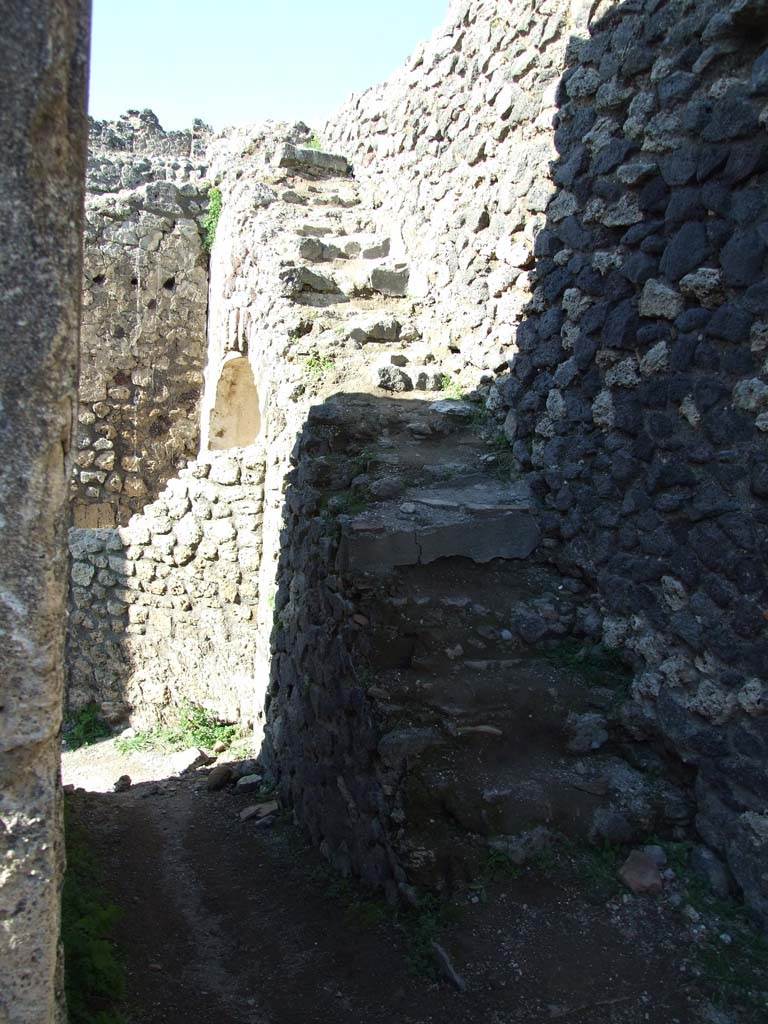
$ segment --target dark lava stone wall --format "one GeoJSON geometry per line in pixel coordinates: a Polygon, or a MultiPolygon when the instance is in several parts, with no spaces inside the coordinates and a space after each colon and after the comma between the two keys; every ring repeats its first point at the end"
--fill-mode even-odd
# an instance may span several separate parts
{"type": "Polygon", "coordinates": [[[507,428],[521,466],[531,473],[546,512],[546,527],[600,590],[612,639],[638,653],[647,669],[636,676],[628,722],[639,735],[659,733],[683,759],[698,766],[699,829],[708,842],[726,855],[751,904],[766,917],[768,892],[760,867],[767,853],[768,747],[768,588],[766,577],[768,470],[768,283],[764,274],[768,242],[768,148],[765,130],[768,89],[768,12],[764,3],[715,4],[657,3],[616,5],[591,31],[590,39],[574,47],[559,89],[553,172],[561,203],[536,240],[535,282],[546,308],[522,324],[511,374],[501,385],[513,413],[507,428]],[[612,100],[607,108],[598,99],[607,86],[612,100]]]}
{"type": "Polygon", "coordinates": [[[603,642],[630,655],[638,666],[624,720],[636,737],[660,745],[695,769],[699,828],[705,840],[726,857],[750,905],[768,923],[768,774],[768,584],[765,573],[768,532],[768,282],[768,4],[763,0],[635,0],[571,4],[518,0],[508,11],[480,0],[452,4],[447,23],[392,81],[352,100],[327,129],[374,191],[382,219],[399,225],[414,277],[428,282],[426,297],[441,325],[447,318],[504,346],[505,362],[485,384],[487,400],[541,502],[545,536],[557,545],[563,568],[589,581],[603,603],[603,642]]]}

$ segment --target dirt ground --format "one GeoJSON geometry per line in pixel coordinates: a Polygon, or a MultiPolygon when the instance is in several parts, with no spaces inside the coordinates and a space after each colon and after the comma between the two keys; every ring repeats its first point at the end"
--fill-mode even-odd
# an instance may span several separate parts
{"type": "Polygon", "coordinates": [[[123,793],[99,792],[126,770],[138,779],[143,755],[133,754],[129,768],[116,756],[111,743],[65,755],[64,781],[73,787],[87,780],[93,791],[78,788],[68,796],[70,812],[88,837],[106,894],[123,912],[113,936],[126,966],[128,995],[122,1011],[128,1024],[426,1024],[544,1024],[554,1021],[582,1024],[724,1024],[765,1018],[714,1009],[704,997],[696,963],[696,931],[667,897],[637,897],[556,861],[524,868],[517,877],[494,877],[455,898],[449,916],[433,908],[396,916],[364,893],[328,874],[317,851],[308,847],[286,813],[270,829],[238,817],[254,797],[205,789],[205,769],[169,779],[160,776],[167,767],[160,756],[144,761],[144,778],[123,793]],[[439,975],[430,976],[436,937],[467,985],[463,993],[439,975]]]}

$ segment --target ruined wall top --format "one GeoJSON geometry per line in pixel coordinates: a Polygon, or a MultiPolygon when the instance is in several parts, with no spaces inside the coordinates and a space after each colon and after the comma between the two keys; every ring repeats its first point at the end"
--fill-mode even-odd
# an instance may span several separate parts
{"type": "Polygon", "coordinates": [[[200,119],[194,119],[191,129],[164,131],[156,114],[150,108],[142,111],[129,110],[114,121],[89,119],[89,148],[91,153],[124,151],[187,157],[203,151],[214,134],[213,129],[200,119]]]}
{"type": "Polygon", "coordinates": [[[205,151],[213,135],[212,129],[196,118],[190,130],[165,131],[152,110],[129,110],[114,121],[90,119],[89,152],[86,187],[89,193],[103,193],[136,186],[158,180],[168,180],[180,183],[204,179],[206,170],[205,151]]]}
{"type": "Polygon", "coordinates": [[[90,120],[87,190],[90,194],[112,192],[156,181],[170,181],[178,184],[212,182],[226,175],[233,163],[245,161],[252,170],[254,164],[269,161],[280,144],[310,138],[310,129],[300,121],[292,125],[276,121],[249,125],[228,127],[217,133],[200,119],[194,119],[191,129],[165,130],[153,110],[146,109],[142,111],[130,110],[114,120],[90,120]]]}

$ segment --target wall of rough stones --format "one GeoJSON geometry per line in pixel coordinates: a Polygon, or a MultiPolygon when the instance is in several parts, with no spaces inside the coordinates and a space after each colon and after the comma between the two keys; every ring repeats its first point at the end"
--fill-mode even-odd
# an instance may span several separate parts
{"type": "Polygon", "coordinates": [[[264,126],[227,132],[209,148],[210,174],[218,180],[224,202],[211,254],[207,360],[201,416],[201,443],[203,450],[218,443],[215,437],[219,412],[225,420],[233,410],[215,405],[224,369],[235,360],[248,360],[259,411],[259,442],[265,449],[264,517],[262,528],[263,557],[259,573],[260,603],[258,614],[259,686],[253,697],[259,707],[257,739],[264,727],[263,705],[270,673],[270,643],[278,578],[278,562],[283,539],[286,478],[309,408],[320,392],[329,393],[340,374],[346,347],[358,348],[341,332],[332,310],[326,310],[327,297],[302,288],[300,247],[315,230],[310,226],[322,221],[324,233],[363,232],[371,228],[368,210],[358,210],[357,186],[347,178],[347,161],[334,159],[327,168],[318,154],[316,168],[295,167],[283,156],[311,138],[311,130],[301,122],[294,125],[267,122],[264,126]],[[307,367],[311,359],[329,359],[327,372],[313,372],[307,367]]]}
{"type": "MultiPolygon", "coordinates": [[[[112,722],[149,723],[182,698],[203,702],[222,717],[258,722],[267,682],[285,469],[316,387],[308,386],[304,363],[314,348],[292,336],[300,317],[283,274],[301,240],[286,225],[303,208],[282,198],[287,171],[279,166],[282,147],[310,137],[308,126],[275,124],[223,132],[190,162],[178,152],[196,143],[193,137],[163,132],[150,112],[91,127],[79,447],[70,548],[72,555],[68,702],[73,709],[94,700],[112,722]],[[218,456],[208,449],[222,447],[218,429],[235,417],[232,388],[220,386],[236,361],[247,361],[252,379],[242,398],[256,407],[245,414],[241,426],[255,426],[254,447],[224,449],[218,456]],[[197,183],[203,174],[222,188],[223,208],[210,258],[202,249],[199,221],[206,200],[197,183]],[[234,489],[217,479],[196,480],[207,465],[230,465],[229,456],[243,471],[234,489]],[[190,555],[177,533],[188,529],[189,517],[205,522],[203,543],[190,555]],[[262,519],[264,468],[257,472],[253,451],[267,451],[265,525],[262,519]],[[192,507],[180,525],[173,525],[172,509],[192,507]],[[200,450],[200,458],[181,469],[200,450]]],[[[244,440],[234,428],[229,442],[244,440]]]]}
{"type": "Polygon", "coordinates": [[[211,454],[192,462],[168,483],[158,499],[133,516],[127,526],[113,529],[71,529],[68,537],[72,563],[67,657],[69,668],[68,701],[74,708],[95,701],[114,725],[130,719],[140,726],[163,720],[169,708],[186,700],[213,708],[225,721],[254,722],[254,694],[260,689],[256,675],[256,608],[258,604],[264,462],[259,447],[211,454]]]}
{"type": "Polygon", "coordinates": [[[114,121],[90,121],[88,169],[88,189],[92,192],[115,192],[160,180],[170,181],[179,185],[199,182],[207,147],[213,136],[211,128],[199,120],[195,120],[191,130],[167,131],[163,129],[156,115],[150,110],[129,110],[114,121]]]}
{"type": "Polygon", "coordinates": [[[205,351],[208,274],[200,222],[208,201],[201,155],[189,159],[199,140],[190,133],[164,133],[150,111],[109,123],[92,123],[87,185],[78,448],[73,486],[73,520],[77,527],[110,527],[126,523],[131,515],[156,498],[165,481],[197,453],[199,440],[199,407],[205,351]]]}
{"type": "Polygon", "coordinates": [[[377,752],[381,731],[374,702],[366,694],[364,636],[353,590],[336,569],[340,532],[334,508],[344,510],[343,497],[360,468],[359,454],[383,426],[372,406],[363,411],[346,408],[343,399],[316,405],[309,413],[293,454],[297,468],[290,476],[281,515],[284,526],[277,577],[266,712],[266,734],[262,757],[277,781],[281,797],[330,863],[345,876],[354,874],[373,887],[382,888],[393,901],[399,898],[398,886],[408,881],[392,840],[391,818],[392,790],[385,796],[377,752]]]}
{"type": "Polygon", "coordinates": [[[59,957],[59,901],[63,860],[58,734],[61,725],[66,584],[67,487],[72,462],[76,401],[82,213],[87,121],[85,116],[90,4],[84,0],[32,0],[4,6],[0,45],[0,216],[5,230],[0,255],[0,451],[0,536],[2,555],[0,566],[0,829],[0,1019],[8,1024],[52,1024],[65,1018],[59,957]]]}
{"type": "Polygon", "coordinates": [[[485,397],[542,504],[544,528],[566,568],[590,581],[602,600],[604,641],[634,655],[638,669],[624,719],[636,735],[665,746],[697,770],[698,831],[727,860],[755,913],[768,922],[766,775],[768,737],[766,529],[768,400],[767,181],[768,10],[763,0],[632,0],[594,3],[520,2],[504,6],[480,0],[453,5],[446,25],[391,81],[353,100],[326,128],[325,137],[351,159],[413,266],[412,279],[424,297],[423,329],[445,335],[460,365],[498,372],[485,397]]]}
{"type": "Polygon", "coordinates": [[[424,303],[419,326],[427,340],[447,350],[449,368],[468,371],[474,378],[505,365],[516,348],[516,329],[531,304],[535,239],[545,223],[545,210],[557,191],[549,171],[549,161],[556,157],[552,124],[557,108],[556,95],[570,39],[586,32],[588,5],[550,0],[505,4],[452,2],[444,27],[414,53],[408,64],[385,83],[351,100],[325,127],[322,137],[352,161],[359,179],[372,193],[380,222],[392,236],[394,245],[413,263],[409,290],[424,303]]]}

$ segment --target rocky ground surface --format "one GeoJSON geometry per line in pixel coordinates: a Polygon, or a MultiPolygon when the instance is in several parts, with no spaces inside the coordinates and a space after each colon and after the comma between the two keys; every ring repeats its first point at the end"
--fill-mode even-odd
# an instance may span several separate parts
{"type": "Polygon", "coordinates": [[[719,986],[717,962],[741,956],[740,935],[687,904],[685,874],[673,857],[651,881],[652,892],[636,896],[616,876],[628,850],[547,846],[518,868],[502,857],[491,857],[483,877],[443,905],[420,896],[418,906],[396,912],[332,873],[255,778],[256,763],[221,754],[219,762],[175,774],[182,762],[195,763],[192,754],[121,753],[112,740],[63,755],[69,810],[95,856],[99,888],[122,912],[113,935],[127,972],[127,998],[123,1013],[128,1024],[222,1024],[272,1024],[399,1021],[409,1024],[487,1021],[493,1024],[535,1024],[562,1020],[579,1024],[745,1024],[765,1018],[758,1006],[739,1008],[741,993],[719,986]],[[109,792],[126,773],[134,782],[119,792],[109,792]],[[720,1008],[711,1001],[720,987],[720,1008]]]}

